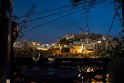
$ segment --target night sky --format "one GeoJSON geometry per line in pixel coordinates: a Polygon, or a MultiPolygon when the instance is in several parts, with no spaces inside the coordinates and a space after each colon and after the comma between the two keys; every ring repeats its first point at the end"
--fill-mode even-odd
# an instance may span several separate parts
{"type": "MultiPolygon", "coordinates": [[[[71,5],[71,0],[14,0],[13,7],[13,15],[15,15],[22,18],[18,18],[18,22],[21,23],[27,18],[25,17],[20,17],[26,15],[30,10],[33,7],[33,13],[41,12],[44,11],[49,10],[48,12],[44,12],[39,14],[31,15],[30,14],[30,19],[27,20],[33,20],[37,18],[41,18],[41,17],[43,18],[38,20],[32,21],[27,23],[26,27],[27,28],[22,30],[24,37],[24,38],[28,40],[41,42],[46,43],[52,43],[57,41],[57,39],[61,38],[65,35],[63,34],[69,34],[73,33],[78,34],[82,31],[79,27],[83,28],[86,32],[88,29],[86,28],[84,28],[85,22],[85,17],[86,15],[84,9],[80,6],[84,5],[82,4],[78,6],[76,6],[81,8],[74,9],[72,8],[77,8],[72,6],[71,5]],[[56,14],[54,13],[61,12],[66,11],[62,13],[56,14]],[[65,8],[58,9],[55,8],[61,8],[59,7],[63,7],[65,8]],[[57,9],[55,10],[51,11],[51,9],[57,9]],[[70,10],[71,11],[67,11],[65,10],[70,10]],[[55,14],[56,15],[51,15],[51,14],[55,14]],[[64,7],[67,6],[69,7],[64,7]],[[50,15],[52,16],[47,16],[50,15]],[[32,6],[34,5],[34,7],[32,6]],[[35,29],[32,29],[33,28],[35,29]]],[[[95,7],[91,8],[89,14],[88,13],[89,21],[88,20],[89,27],[89,32],[92,33],[108,34],[109,29],[113,19],[115,11],[114,8],[114,4],[111,2],[114,0],[107,0],[107,1],[95,5],[95,7]]],[[[120,21],[119,21],[118,17],[116,17],[113,24],[110,34],[110,35],[114,36],[118,36],[120,31],[122,30],[120,21]]],[[[119,9],[119,12],[121,17],[121,13],[119,9]]],[[[20,25],[21,27],[21,24],[20,25]]]]}

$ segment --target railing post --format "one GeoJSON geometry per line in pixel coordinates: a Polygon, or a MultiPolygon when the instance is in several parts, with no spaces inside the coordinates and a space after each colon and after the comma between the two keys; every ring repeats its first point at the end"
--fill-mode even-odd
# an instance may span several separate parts
{"type": "Polygon", "coordinates": [[[103,74],[103,83],[106,83],[106,74],[107,73],[103,74]]]}

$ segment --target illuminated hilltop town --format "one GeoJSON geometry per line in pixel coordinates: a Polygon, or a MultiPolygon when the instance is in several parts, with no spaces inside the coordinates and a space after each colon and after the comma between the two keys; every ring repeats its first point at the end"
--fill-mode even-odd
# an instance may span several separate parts
{"type": "Polygon", "coordinates": [[[100,56],[104,50],[108,47],[108,41],[112,40],[112,37],[106,35],[98,34],[95,33],[89,34],[86,32],[82,32],[78,34],[65,34],[63,38],[57,40],[57,43],[48,44],[40,43],[32,41],[22,40],[16,41],[14,45],[16,52],[15,51],[16,56],[31,56],[27,54],[29,53],[24,52],[26,51],[31,51],[29,50],[34,49],[41,53],[42,56],[45,57],[51,56],[60,57],[77,57],[75,58],[80,57],[78,58],[83,57],[92,57],[92,58],[96,57],[100,57],[100,56]],[[17,50],[24,51],[20,53],[25,53],[20,55],[19,55],[17,51],[19,51],[17,50]]]}

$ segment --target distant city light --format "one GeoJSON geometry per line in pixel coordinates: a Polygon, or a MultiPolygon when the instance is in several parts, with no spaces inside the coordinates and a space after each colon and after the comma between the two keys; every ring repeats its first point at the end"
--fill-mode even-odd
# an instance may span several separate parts
{"type": "Polygon", "coordinates": [[[101,43],[101,41],[98,41],[98,43],[101,43]]]}

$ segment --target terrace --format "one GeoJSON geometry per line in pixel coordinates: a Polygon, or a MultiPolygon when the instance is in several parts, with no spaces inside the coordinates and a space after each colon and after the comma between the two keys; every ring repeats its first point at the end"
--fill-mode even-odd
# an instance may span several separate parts
{"type": "MultiPolygon", "coordinates": [[[[108,79],[107,81],[107,74],[109,73],[108,68],[108,62],[109,62],[112,60],[108,58],[55,58],[55,59],[52,63],[47,59],[49,58],[40,58],[38,62],[33,61],[32,57],[15,57],[14,60],[14,65],[15,77],[13,78],[17,78],[14,80],[17,81],[19,77],[21,77],[21,81],[25,81],[25,78],[22,76],[21,75],[20,71],[21,71],[27,68],[31,68],[35,67],[35,65],[40,68],[41,67],[47,67],[45,66],[54,67],[52,68],[57,67],[69,67],[75,69],[78,73],[76,77],[70,80],[73,80],[73,83],[84,82],[89,83],[93,83],[93,81],[94,79],[94,82],[98,82],[98,81],[103,83],[107,83],[108,79]],[[89,80],[89,82],[87,82],[85,81],[89,80]]],[[[35,82],[37,81],[38,83],[38,80],[29,79],[31,80],[29,81],[35,81],[35,82]]],[[[67,74],[66,72],[65,74],[67,74]]],[[[41,78],[42,80],[42,77],[41,78]]]]}
{"type": "MultiPolygon", "coordinates": [[[[13,2],[10,0],[0,0],[0,27],[1,25],[0,32],[1,30],[0,37],[0,70],[0,83],[52,83],[66,83],[64,82],[73,83],[123,83],[124,75],[124,60],[123,56],[124,50],[124,39],[111,42],[103,38],[104,43],[102,46],[100,41],[99,43],[98,41],[94,44],[88,44],[88,39],[86,38],[87,41],[85,43],[87,44],[83,44],[85,48],[88,46],[94,47],[95,46],[92,46],[97,44],[97,48],[92,50],[90,49],[86,52],[92,54],[96,52],[100,57],[90,58],[92,57],[76,57],[72,58],[71,55],[68,57],[55,57],[47,55],[45,55],[49,57],[38,57],[36,58],[30,54],[27,53],[28,57],[23,57],[22,58],[23,54],[19,56],[14,56],[13,51],[13,42],[14,42],[11,29],[12,28],[16,26],[10,26],[13,22],[17,23],[16,22],[12,20],[12,4],[13,2]],[[112,44],[111,45],[105,44],[106,42],[110,42],[112,44]],[[105,48],[107,47],[102,47],[104,46],[108,46],[106,50],[105,48]],[[103,51],[102,49],[104,49],[104,53],[103,51]]],[[[82,4],[80,1],[85,1],[82,3],[86,5],[82,6],[85,11],[86,15],[85,20],[86,22],[84,27],[87,27],[87,31],[89,35],[89,31],[88,20],[87,18],[88,12],[91,6],[93,7],[97,4],[98,4],[103,2],[107,0],[88,0],[88,2],[84,0],[72,0],[74,4],[70,6],[74,6],[70,8],[70,10],[66,10],[66,12],[70,11],[69,16],[73,13],[76,13],[77,11],[73,12],[71,11],[82,7],[76,7],[77,5],[82,4]]],[[[116,5],[114,11],[115,9],[113,20],[108,33],[108,37],[110,34],[115,17],[119,17],[119,21],[121,24],[121,32],[120,34],[122,38],[124,38],[123,34],[124,30],[124,1],[122,0],[116,0],[114,1],[115,5],[119,4],[117,8],[116,5]],[[122,18],[120,18],[119,12],[121,8],[122,18]]],[[[74,35],[70,36],[69,38],[67,34],[67,39],[65,38],[60,42],[64,43],[68,45],[71,41],[72,45],[76,42],[79,45],[77,41],[80,41],[80,37],[81,38],[84,38],[84,36],[77,35],[75,40],[76,41],[72,43],[74,35]]],[[[32,8],[30,12],[27,13],[30,15],[26,15],[26,16],[28,20],[20,21],[23,23],[20,23],[21,29],[19,30],[24,30],[25,33],[25,28],[28,22],[31,22],[30,16],[34,14],[32,11],[34,7],[33,5],[32,8]]],[[[39,18],[44,18],[58,14],[65,12],[65,10],[63,11],[64,10],[60,11],[56,11],[55,13],[49,14],[45,16],[39,18]]],[[[83,54],[83,51],[84,51],[85,54],[85,49],[81,47],[83,50],[77,51],[77,49],[72,49],[72,53],[78,53],[78,52],[83,54]]],[[[46,19],[49,21],[39,26],[41,27],[42,26],[50,23],[57,20],[58,19],[52,19],[54,20],[46,19]]],[[[57,49],[52,51],[57,51],[56,53],[61,53],[60,51],[58,52],[58,47],[57,49]]],[[[59,18],[62,18],[68,16],[68,14],[65,16],[59,18]]],[[[39,19],[34,17],[34,18],[33,22],[36,19],[39,19]]],[[[18,35],[13,32],[16,37],[18,35]]],[[[81,41],[82,43],[85,40],[83,39],[81,41]]],[[[35,28],[32,28],[28,30],[32,30],[35,28]]],[[[46,20],[42,20],[43,23],[46,20]]],[[[59,9],[64,8],[63,6],[59,9]]],[[[74,23],[71,23],[71,27],[72,25],[74,23]]],[[[80,29],[83,31],[82,27],[80,29]]],[[[43,50],[46,52],[46,49],[43,50]]],[[[96,37],[98,36],[94,34],[96,37]]],[[[16,17],[13,16],[15,19],[16,17]]],[[[48,31],[52,31],[52,28],[51,30],[48,31]]],[[[91,38],[94,39],[94,37],[91,38]]],[[[105,20],[106,21],[109,19],[105,20]]],[[[38,32],[37,30],[36,33],[38,32]]],[[[66,49],[61,49],[64,50],[66,49]]]]}

